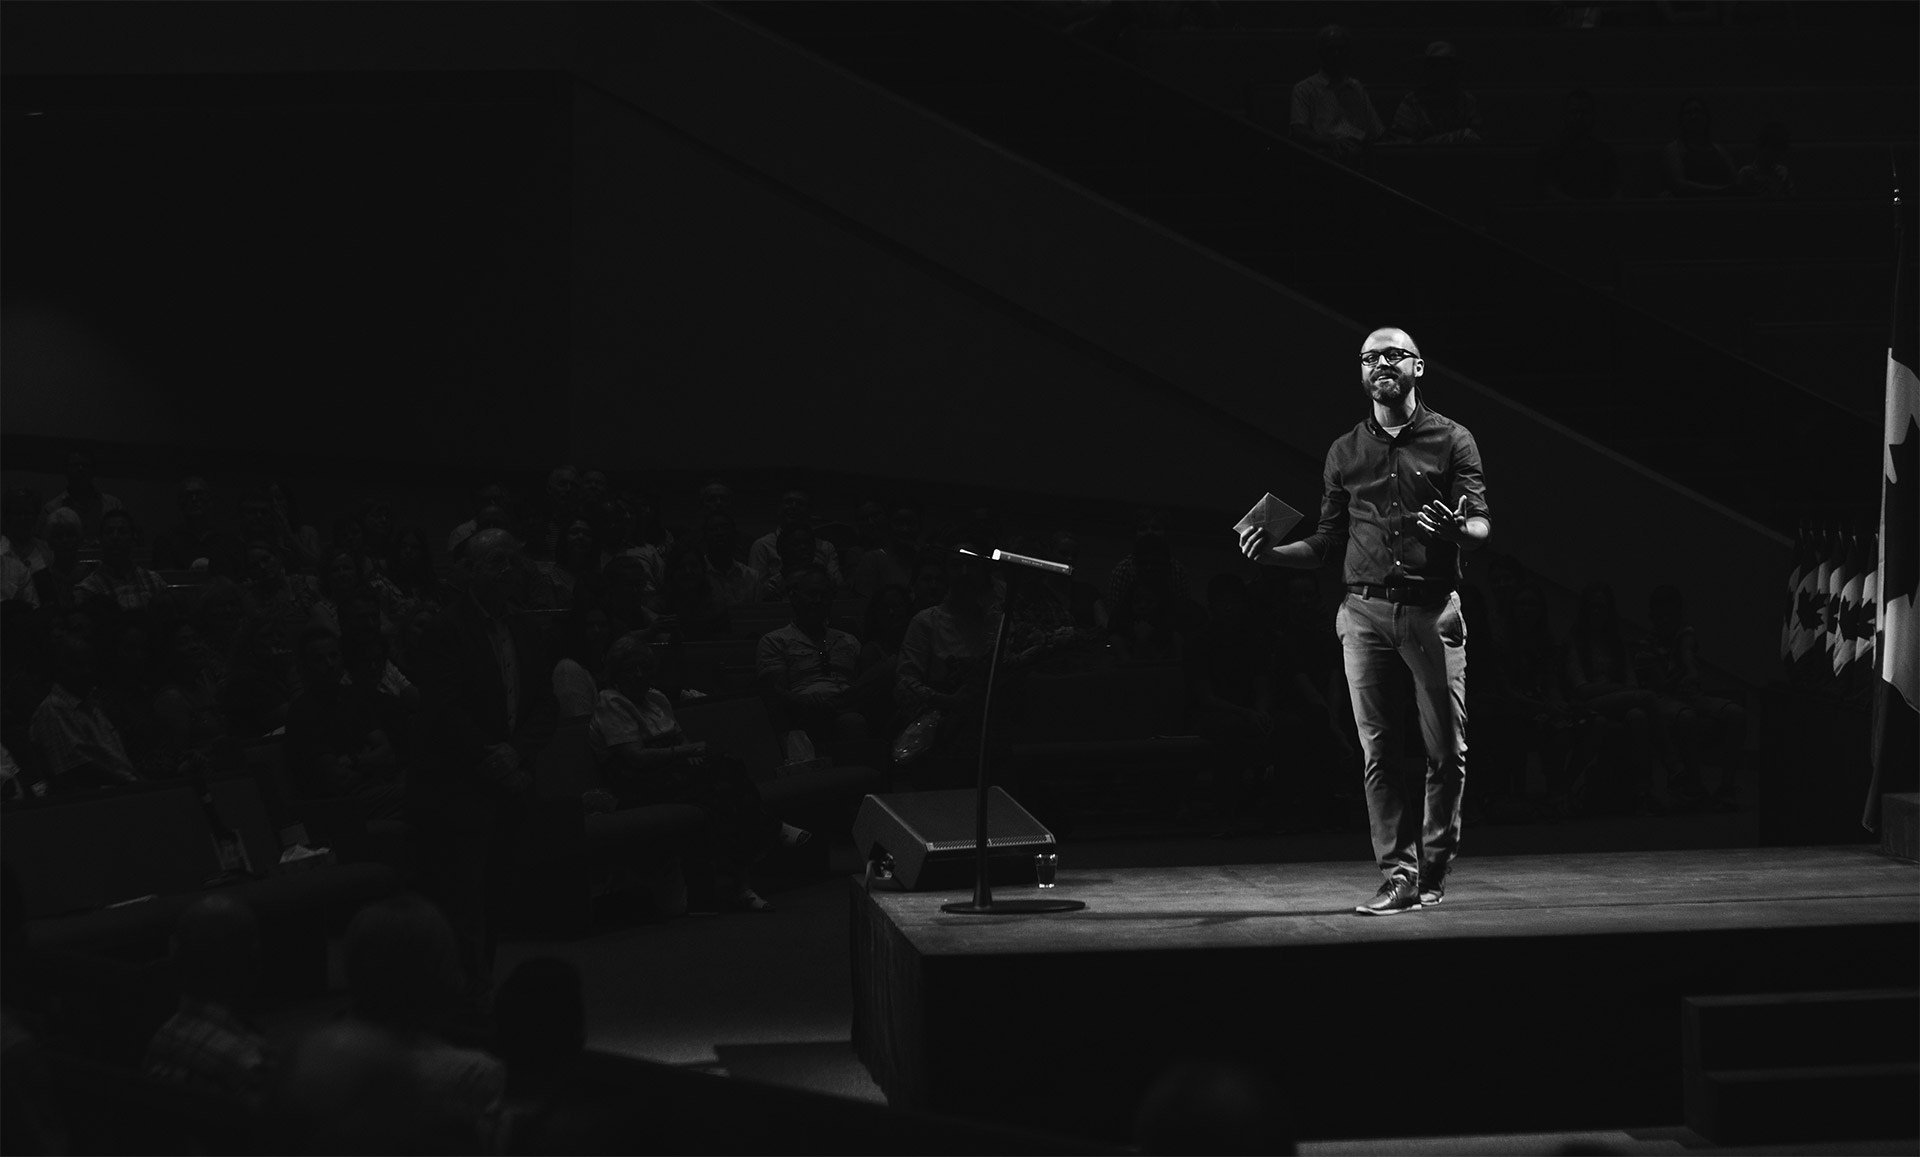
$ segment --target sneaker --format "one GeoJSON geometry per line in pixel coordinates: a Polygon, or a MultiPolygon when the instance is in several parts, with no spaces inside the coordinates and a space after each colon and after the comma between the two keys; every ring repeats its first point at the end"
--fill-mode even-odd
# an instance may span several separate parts
{"type": "Polygon", "coordinates": [[[1367,915],[1390,915],[1421,908],[1421,903],[1416,882],[1408,877],[1396,875],[1383,883],[1373,899],[1366,904],[1356,907],[1356,913],[1367,915]]]}

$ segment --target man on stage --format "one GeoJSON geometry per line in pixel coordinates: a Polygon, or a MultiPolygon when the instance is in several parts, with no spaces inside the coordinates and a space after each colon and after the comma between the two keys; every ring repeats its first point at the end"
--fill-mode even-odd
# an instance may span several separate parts
{"type": "Polygon", "coordinates": [[[1325,459],[1322,513],[1316,533],[1298,542],[1272,546],[1258,525],[1241,534],[1241,550],[1253,562],[1306,569],[1318,568],[1331,550],[1344,547],[1345,597],[1335,618],[1365,763],[1365,785],[1373,845],[1385,881],[1373,899],[1355,909],[1363,915],[1389,915],[1440,903],[1459,840],[1466,757],[1465,724],[1466,633],[1458,591],[1461,550],[1485,544],[1490,532],[1481,460],[1471,432],[1422,404],[1417,386],[1425,365],[1410,334],[1385,327],[1367,336],[1360,354],[1360,384],[1371,405],[1371,416],[1332,444],[1325,459]],[[1402,713],[1391,699],[1396,663],[1404,663],[1412,675],[1427,758],[1423,813],[1409,806],[1397,754],[1402,713]]]}

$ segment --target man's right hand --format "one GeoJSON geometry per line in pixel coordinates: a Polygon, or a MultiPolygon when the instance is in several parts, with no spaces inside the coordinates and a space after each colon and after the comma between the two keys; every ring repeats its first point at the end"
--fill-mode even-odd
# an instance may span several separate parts
{"type": "Polygon", "coordinates": [[[1266,532],[1263,526],[1253,526],[1242,532],[1239,537],[1241,551],[1250,561],[1261,562],[1268,548],[1266,532]]]}

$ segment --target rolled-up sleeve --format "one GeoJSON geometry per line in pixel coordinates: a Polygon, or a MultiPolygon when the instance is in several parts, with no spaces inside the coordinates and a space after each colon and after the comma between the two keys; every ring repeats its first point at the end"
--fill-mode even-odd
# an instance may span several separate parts
{"type": "Polygon", "coordinates": [[[1323,496],[1319,521],[1316,531],[1303,540],[1313,552],[1317,563],[1324,563],[1332,551],[1344,552],[1350,531],[1349,495],[1343,479],[1344,472],[1341,452],[1342,442],[1337,442],[1329,449],[1323,471],[1323,496]]]}
{"type": "Polygon", "coordinates": [[[1465,516],[1485,518],[1491,528],[1491,513],[1487,502],[1484,470],[1477,444],[1471,433],[1461,427],[1456,427],[1456,436],[1452,462],[1452,476],[1449,497],[1465,516]]]}

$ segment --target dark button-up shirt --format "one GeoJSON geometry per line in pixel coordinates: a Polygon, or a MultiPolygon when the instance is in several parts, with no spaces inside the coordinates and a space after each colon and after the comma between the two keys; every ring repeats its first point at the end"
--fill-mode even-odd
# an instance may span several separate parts
{"type": "Polygon", "coordinates": [[[1469,430],[1421,404],[1397,438],[1391,436],[1370,417],[1333,443],[1325,459],[1322,509],[1317,531],[1304,540],[1322,562],[1332,550],[1345,548],[1344,578],[1347,583],[1456,586],[1460,578],[1459,546],[1438,540],[1422,541],[1415,516],[1426,503],[1438,498],[1470,517],[1490,518],[1479,451],[1469,430]]]}

